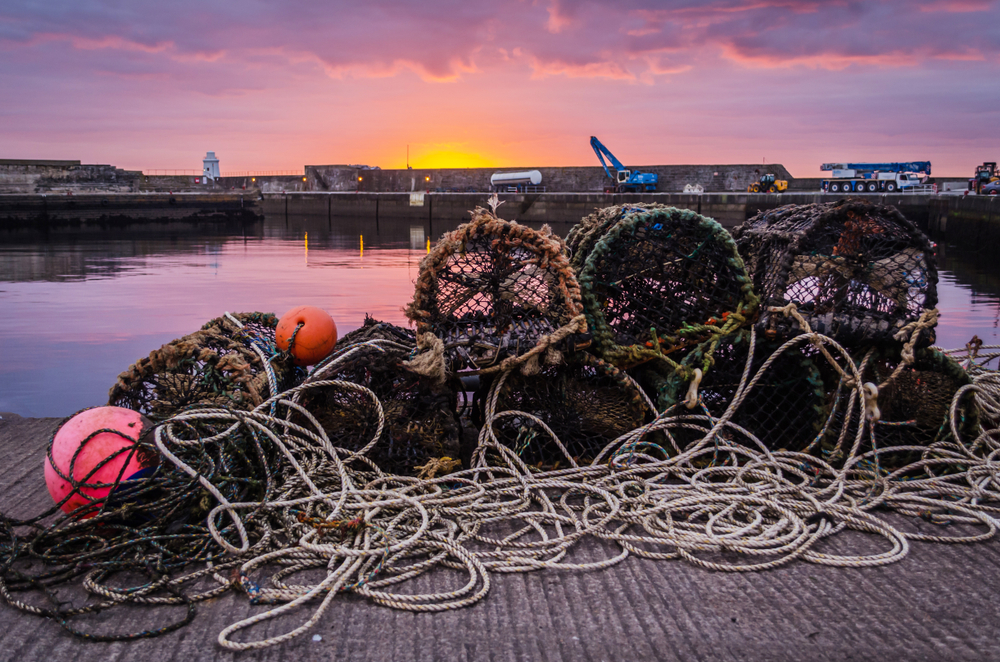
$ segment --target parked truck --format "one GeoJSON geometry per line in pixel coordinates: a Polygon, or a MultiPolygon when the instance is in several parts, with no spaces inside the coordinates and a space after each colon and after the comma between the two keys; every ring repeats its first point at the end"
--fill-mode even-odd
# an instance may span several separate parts
{"type": "Polygon", "coordinates": [[[915,187],[924,184],[931,173],[931,164],[928,160],[919,162],[875,163],[823,163],[820,170],[831,173],[830,178],[821,180],[823,192],[866,193],[886,192],[890,193],[915,187]]]}

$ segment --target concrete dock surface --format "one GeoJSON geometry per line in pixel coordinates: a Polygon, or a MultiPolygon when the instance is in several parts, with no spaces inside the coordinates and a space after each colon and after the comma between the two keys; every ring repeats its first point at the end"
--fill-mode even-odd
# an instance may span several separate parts
{"type": "MultiPolygon", "coordinates": [[[[266,609],[233,592],[199,605],[195,622],[164,636],[130,642],[98,643],[80,640],[55,623],[0,604],[0,660],[59,662],[113,660],[322,660],[645,660],[1000,660],[1000,541],[968,545],[912,543],[909,555],[899,563],[874,568],[836,568],[795,561],[772,571],[746,573],[711,572],[680,561],[651,561],[633,557],[605,571],[545,571],[517,574],[493,574],[490,594],[472,607],[438,613],[418,614],[377,606],[356,595],[338,596],[313,630],[282,645],[235,654],[215,643],[222,628],[266,609]]],[[[60,419],[34,419],[0,413],[0,513],[24,518],[51,506],[42,473],[45,446],[60,419]]],[[[184,607],[143,608],[128,606],[73,620],[73,626],[92,632],[126,632],[159,627],[183,617],[184,607]]],[[[291,616],[268,621],[235,638],[260,640],[295,628],[313,613],[307,607],[291,616]]],[[[884,541],[850,533],[824,541],[834,553],[869,552],[887,546],[884,541]]],[[[440,590],[466,582],[458,573],[418,578],[411,590],[440,590]]],[[[617,550],[587,538],[573,554],[577,562],[611,557],[617,550]]]]}

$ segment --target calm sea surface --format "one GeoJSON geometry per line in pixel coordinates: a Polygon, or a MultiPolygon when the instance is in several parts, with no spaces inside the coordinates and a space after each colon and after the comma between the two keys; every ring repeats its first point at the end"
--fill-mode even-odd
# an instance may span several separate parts
{"type": "MultiPolygon", "coordinates": [[[[427,250],[427,240],[458,224],[416,225],[407,221],[374,221],[280,216],[249,226],[216,227],[198,231],[188,226],[151,223],[114,229],[78,228],[50,232],[0,232],[0,411],[29,416],[64,416],[84,407],[106,403],[108,389],[129,365],[165,343],[196,330],[207,321],[224,313],[258,311],[280,313],[302,303],[324,308],[334,316],[341,335],[361,325],[366,313],[384,321],[407,324],[401,309],[411,298],[420,260],[427,250]]],[[[974,333],[988,343],[1000,343],[997,326],[1000,313],[1000,261],[986,255],[942,246],[939,254],[941,323],[937,343],[947,347],[963,346],[974,333]]],[[[569,224],[552,228],[565,237],[569,224]]]]}

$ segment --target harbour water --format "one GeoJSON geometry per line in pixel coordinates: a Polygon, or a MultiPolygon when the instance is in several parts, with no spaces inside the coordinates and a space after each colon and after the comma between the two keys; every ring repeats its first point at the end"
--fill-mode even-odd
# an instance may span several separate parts
{"type": "MultiPolygon", "coordinates": [[[[200,227],[150,223],[107,229],[82,226],[46,233],[35,231],[0,232],[0,411],[27,416],[65,416],[85,407],[106,403],[107,391],[130,364],[169,341],[192,332],[223,312],[282,312],[301,303],[325,308],[335,317],[341,335],[361,325],[366,314],[388,322],[406,324],[402,309],[411,298],[420,260],[428,249],[428,240],[453,227],[435,221],[433,228],[406,220],[334,219],[322,217],[277,215],[256,223],[200,227]]],[[[942,245],[939,256],[941,321],[937,344],[947,347],[962,346],[976,333],[987,343],[999,343],[1000,264],[980,253],[942,245]]],[[[564,237],[572,225],[555,224],[553,230],[564,237]]]]}

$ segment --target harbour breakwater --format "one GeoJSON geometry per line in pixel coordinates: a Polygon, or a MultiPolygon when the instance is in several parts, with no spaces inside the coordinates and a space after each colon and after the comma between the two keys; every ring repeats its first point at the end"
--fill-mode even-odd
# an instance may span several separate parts
{"type": "MultiPolygon", "coordinates": [[[[500,193],[498,215],[507,219],[529,224],[552,223],[575,223],[600,208],[623,204],[658,203],[691,210],[714,219],[727,228],[734,228],[759,212],[784,205],[828,202],[845,197],[841,194],[804,193],[786,194],[712,193],[699,194],[655,193],[633,194],[573,193],[500,193]]],[[[471,219],[470,210],[487,205],[488,193],[419,192],[409,193],[328,193],[292,192],[262,194],[264,212],[268,215],[305,216],[324,216],[330,219],[408,219],[412,222],[424,224],[430,236],[434,236],[434,222],[453,223],[471,219]]],[[[932,204],[938,196],[928,195],[901,194],[897,195],[865,195],[866,199],[894,206],[921,227],[927,228],[931,218],[937,218],[938,213],[932,204]]]]}
{"type": "Polygon", "coordinates": [[[241,223],[262,219],[261,199],[259,193],[187,193],[141,194],[102,193],[98,194],[55,195],[0,195],[0,230],[29,230],[68,227],[90,227],[102,229],[139,223],[177,224],[181,226],[194,224],[241,223]]]}
{"type": "MultiPolygon", "coordinates": [[[[467,192],[491,190],[491,176],[498,171],[538,170],[543,177],[539,190],[554,192],[602,192],[610,181],[604,169],[598,165],[573,167],[433,168],[382,169],[356,165],[305,165],[301,174],[240,173],[209,179],[190,170],[187,174],[131,171],[108,165],[83,164],[79,161],[57,161],[0,159],[0,194],[37,194],[98,193],[262,191],[267,192],[467,192]]],[[[644,172],[656,173],[659,178],[658,190],[662,192],[681,192],[687,185],[700,186],[707,191],[743,192],[764,173],[772,173],[779,179],[788,180],[790,190],[819,190],[819,180],[812,178],[794,178],[782,164],[708,164],[704,165],[641,165],[635,167],[644,172]]]]}
{"type": "MultiPolygon", "coordinates": [[[[28,230],[70,226],[112,227],[140,223],[214,224],[256,222],[266,215],[325,218],[329,224],[364,221],[404,220],[424,228],[427,237],[432,239],[470,217],[470,211],[487,203],[488,192],[464,193],[419,191],[402,193],[285,191],[273,193],[241,190],[234,192],[196,193],[106,193],[63,195],[0,195],[0,230],[28,230]]],[[[759,212],[784,205],[818,203],[843,198],[845,194],[801,193],[767,194],[729,193],[682,194],[674,193],[616,194],[590,193],[500,193],[500,216],[528,224],[573,224],[596,209],[619,204],[654,202],[691,210],[714,219],[727,228],[734,228],[759,212]]],[[[995,196],[968,196],[919,194],[863,195],[865,199],[893,206],[931,235],[962,245],[990,248],[1000,247],[1000,203],[995,196]]]]}

